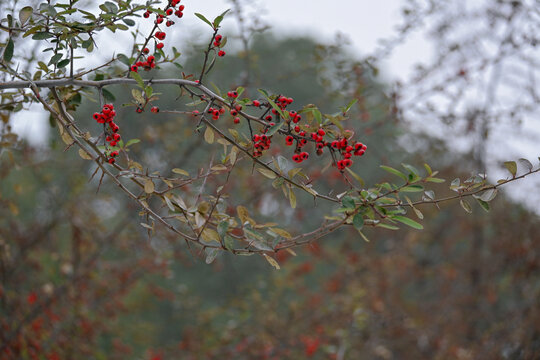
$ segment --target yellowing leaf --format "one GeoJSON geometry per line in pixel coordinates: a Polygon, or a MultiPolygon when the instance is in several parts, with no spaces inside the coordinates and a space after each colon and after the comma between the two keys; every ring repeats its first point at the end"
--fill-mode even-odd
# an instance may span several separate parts
{"type": "Polygon", "coordinates": [[[271,231],[285,238],[289,239],[293,238],[291,237],[293,236],[286,231],[282,229],[278,228],[270,228],[271,231]]]}
{"type": "Polygon", "coordinates": [[[293,209],[296,208],[296,197],[293,191],[292,187],[289,187],[289,196],[290,204],[293,209]]]}
{"type": "Polygon", "coordinates": [[[280,266],[276,260],[266,254],[263,254],[264,258],[268,261],[268,263],[276,269],[279,270],[280,268],[280,266]]]}
{"type": "Polygon", "coordinates": [[[268,178],[271,179],[272,179],[276,178],[276,174],[272,171],[268,169],[264,168],[258,168],[257,170],[263,175],[268,178]]]}
{"type": "Polygon", "coordinates": [[[182,169],[178,168],[175,168],[171,170],[173,171],[171,172],[182,175],[189,177],[190,176],[188,172],[182,169]]]}
{"type": "Polygon", "coordinates": [[[82,149],[79,149],[78,152],[81,158],[87,160],[92,160],[92,158],[87,152],[82,149]]]}
{"type": "Polygon", "coordinates": [[[207,127],[204,134],[204,138],[207,143],[212,144],[214,141],[214,131],[209,127],[207,127]]]}
{"type": "Polygon", "coordinates": [[[216,171],[224,171],[229,169],[225,166],[220,164],[217,165],[216,165],[212,167],[211,166],[211,170],[216,171]]]}
{"type": "Polygon", "coordinates": [[[243,206],[238,206],[237,209],[237,213],[242,223],[242,224],[249,220],[249,213],[247,209],[243,206]]]}
{"type": "Polygon", "coordinates": [[[150,194],[154,192],[155,188],[154,184],[151,179],[147,179],[144,185],[144,189],[146,193],[150,194]]]}
{"type": "Polygon", "coordinates": [[[216,243],[220,244],[219,238],[219,234],[214,230],[213,229],[205,228],[202,233],[201,236],[202,241],[208,244],[212,242],[218,242],[216,243]]]}

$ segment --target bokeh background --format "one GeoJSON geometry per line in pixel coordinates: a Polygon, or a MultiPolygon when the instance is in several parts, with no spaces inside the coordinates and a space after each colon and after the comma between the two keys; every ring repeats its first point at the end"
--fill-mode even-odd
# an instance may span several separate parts
{"type": "MultiPolygon", "coordinates": [[[[538,178],[514,183],[494,200],[489,214],[476,205],[469,215],[456,202],[423,208],[425,230],[366,230],[367,243],[353,230],[341,230],[316,243],[276,257],[282,270],[276,270],[260,257],[221,255],[210,265],[165,230],[150,236],[139,224],[138,209],[107,181],[89,180],[94,170],[73,151],[67,151],[57,131],[37,107],[11,120],[23,138],[12,151],[0,153],[0,292],[1,358],[32,358],[36,352],[52,359],[437,359],[540,359],[540,245],[538,207],[538,178]],[[19,344],[18,357],[11,345],[15,338],[19,344]]],[[[313,103],[329,114],[356,97],[357,101],[348,124],[368,146],[368,153],[353,168],[369,185],[389,179],[378,165],[398,166],[403,162],[420,167],[426,161],[448,179],[486,172],[492,181],[507,176],[500,168],[501,161],[524,157],[538,164],[538,41],[540,13],[534,1],[431,1],[337,2],[307,1],[244,2],[240,1],[186,2],[185,22],[168,35],[183,53],[179,60],[187,74],[200,71],[201,51],[210,34],[193,13],[200,12],[211,18],[231,7],[222,32],[229,37],[226,57],[216,65],[209,79],[222,87],[246,86],[248,96],[256,96],[258,87],[292,96],[298,106],[313,103]]],[[[195,171],[214,149],[194,131],[192,119],[170,114],[148,117],[134,116],[132,107],[118,111],[126,138],[141,138],[130,155],[152,165],[154,170],[179,167],[195,171]]],[[[245,165],[228,188],[231,203],[251,203],[261,221],[274,221],[299,233],[317,226],[329,208],[302,197],[294,211],[267,182],[251,176],[251,166],[245,165]]],[[[346,189],[346,183],[321,160],[310,162],[307,172],[323,188],[346,189]]],[[[94,132],[91,115],[96,109],[95,94],[87,93],[75,117],[94,132]]],[[[184,109],[187,104],[173,91],[165,91],[158,102],[162,109],[184,109]]],[[[111,89],[117,104],[128,102],[123,86],[111,89]]],[[[180,76],[177,67],[163,67],[160,77],[180,76]]],[[[117,44],[120,52],[126,39],[102,35],[117,44]]],[[[445,183],[435,190],[439,196],[451,194],[445,183]]],[[[98,63],[110,55],[105,48],[94,61],[98,63]]]]}

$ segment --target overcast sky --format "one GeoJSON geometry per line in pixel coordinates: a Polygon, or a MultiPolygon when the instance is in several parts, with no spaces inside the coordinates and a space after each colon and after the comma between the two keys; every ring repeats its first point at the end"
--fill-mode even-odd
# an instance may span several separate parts
{"type": "MultiPolygon", "coordinates": [[[[292,35],[311,35],[326,43],[330,43],[337,33],[345,35],[352,43],[352,49],[360,54],[367,54],[375,51],[379,39],[386,38],[394,34],[394,30],[401,20],[400,11],[404,0],[336,0],[332,2],[319,0],[278,0],[268,1],[253,0],[246,9],[248,13],[256,9],[256,15],[277,34],[292,35]]],[[[431,45],[422,33],[413,33],[404,45],[398,47],[389,59],[382,64],[383,76],[388,80],[398,78],[405,80],[413,65],[419,62],[429,63],[432,53],[431,45]]],[[[200,34],[204,34],[208,27],[194,16],[195,12],[200,13],[211,19],[232,6],[227,0],[181,0],[186,7],[182,21],[183,25],[169,29],[171,37],[180,44],[188,35],[186,30],[200,29],[200,34]]],[[[538,136],[533,136],[532,140],[526,141],[518,136],[507,135],[511,129],[503,129],[491,136],[499,145],[500,141],[509,144],[501,159],[495,158],[495,162],[523,157],[533,160],[539,155],[538,136]]],[[[40,108],[31,114],[21,114],[16,121],[16,129],[38,143],[44,140],[46,121],[37,122],[35,118],[44,117],[40,108]]],[[[223,31],[224,35],[236,33],[238,29],[231,16],[223,22],[223,31]]],[[[536,119],[533,123],[525,121],[524,128],[530,128],[530,134],[539,133],[536,119]]],[[[527,198],[527,192],[520,191],[517,186],[513,196],[523,199],[527,198]]],[[[538,181],[527,181],[528,189],[538,187],[538,181]]],[[[117,36],[116,43],[120,43],[117,36]]]]}

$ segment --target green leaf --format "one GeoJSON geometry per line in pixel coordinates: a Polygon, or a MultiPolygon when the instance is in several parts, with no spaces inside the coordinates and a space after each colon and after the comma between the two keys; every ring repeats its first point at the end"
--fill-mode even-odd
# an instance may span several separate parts
{"type": "Polygon", "coordinates": [[[200,19],[206,23],[214,29],[214,27],[212,23],[205,17],[201,14],[199,13],[195,13],[195,17],[196,16],[200,19]]]}
{"type": "Polygon", "coordinates": [[[266,168],[257,168],[257,169],[261,174],[270,179],[275,179],[277,175],[272,171],[266,168]]]}
{"type": "Polygon", "coordinates": [[[410,186],[406,186],[400,189],[400,192],[420,192],[424,191],[424,190],[423,186],[419,185],[408,185],[410,186]]]}
{"type": "Polygon", "coordinates": [[[411,165],[406,164],[402,163],[401,165],[406,169],[410,171],[413,174],[417,176],[419,176],[418,170],[411,165]]]}
{"type": "Polygon", "coordinates": [[[54,35],[50,33],[46,32],[36,32],[32,37],[33,40],[43,40],[54,37],[54,35]]]}
{"type": "Polygon", "coordinates": [[[275,134],[285,123],[286,122],[282,121],[279,123],[274,125],[269,128],[266,134],[267,136],[271,136],[275,134]]]}
{"type": "Polygon", "coordinates": [[[3,57],[4,61],[8,62],[12,59],[14,51],[14,44],[12,38],[10,37],[7,44],[3,54],[3,57]]]}
{"type": "Polygon", "coordinates": [[[214,19],[213,24],[214,29],[217,29],[222,21],[226,13],[230,11],[230,9],[228,9],[214,19]]]}
{"type": "Polygon", "coordinates": [[[424,167],[429,175],[433,175],[431,174],[433,173],[431,167],[426,163],[424,163],[424,167]]]}
{"type": "Polygon", "coordinates": [[[346,113],[351,109],[354,104],[356,104],[358,100],[356,99],[354,99],[350,101],[344,109],[343,112],[346,113]]]}
{"type": "Polygon", "coordinates": [[[134,26],[136,24],[134,20],[126,18],[124,18],[123,21],[126,25],[130,26],[134,26]]]}
{"type": "Polygon", "coordinates": [[[416,229],[421,230],[423,229],[423,226],[417,222],[411,219],[400,215],[395,215],[397,216],[393,216],[392,219],[400,222],[406,225],[416,229]]]}
{"type": "Polygon", "coordinates": [[[478,198],[476,198],[477,201],[483,209],[487,212],[489,212],[490,208],[489,203],[482,200],[478,198]]]}
{"type": "Polygon", "coordinates": [[[398,170],[388,166],[381,165],[380,167],[384,170],[403,179],[403,180],[407,182],[408,181],[407,176],[398,170]]]}
{"type": "MultiPolygon", "coordinates": [[[[117,59],[124,64],[129,67],[130,67],[130,62],[127,56],[121,53],[117,55],[117,59]]],[[[85,47],[84,44],[83,47],[85,47]]]]}
{"type": "Polygon", "coordinates": [[[504,165],[507,169],[512,175],[514,177],[516,176],[517,170],[517,165],[515,161],[508,161],[504,162],[504,165]]]}
{"type": "Polygon", "coordinates": [[[439,178],[433,177],[429,177],[425,179],[428,182],[438,183],[442,183],[446,181],[447,180],[439,178]]]}
{"type": "Polygon", "coordinates": [[[138,84],[140,88],[144,90],[145,86],[144,87],[144,83],[141,77],[138,73],[134,72],[131,72],[130,75],[133,79],[135,79],[138,84]]]}
{"type": "Polygon", "coordinates": [[[360,214],[356,214],[353,218],[353,226],[359,231],[363,228],[364,224],[364,220],[362,215],[360,214]]]}
{"type": "Polygon", "coordinates": [[[105,99],[106,100],[109,102],[114,102],[116,99],[114,95],[109,91],[105,89],[102,89],[102,92],[105,99]]]}
{"type": "Polygon", "coordinates": [[[228,221],[222,221],[218,224],[217,229],[218,233],[220,237],[224,238],[226,236],[229,226],[229,225],[228,221]]]}
{"type": "Polygon", "coordinates": [[[32,16],[33,10],[34,9],[30,6],[25,6],[27,7],[23,7],[19,12],[19,20],[21,24],[21,26],[25,26],[24,25],[28,19],[32,16]]]}
{"type": "Polygon", "coordinates": [[[345,196],[342,200],[342,203],[344,208],[355,209],[355,202],[353,198],[349,196],[345,196]]]}
{"type": "Polygon", "coordinates": [[[384,228],[391,230],[399,230],[399,227],[385,223],[380,223],[375,226],[379,227],[384,228]]]}
{"type": "Polygon", "coordinates": [[[62,68],[66,66],[70,63],[70,59],[65,59],[61,61],[57,64],[58,69],[59,68],[62,68]]]}
{"type": "Polygon", "coordinates": [[[366,185],[365,184],[362,178],[348,167],[347,166],[346,171],[354,177],[359,183],[362,187],[366,185]]]}
{"type": "Polygon", "coordinates": [[[129,147],[129,146],[140,142],[140,139],[130,139],[125,145],[126,148],[129,147]]]}
{"type": "Polygon", "coordinates": [[[50,60],[48,65],[52,65],[55,64],[62,58],[63,54],[59,53],[58,53],[54,55],[53,55],[50,60]]]}

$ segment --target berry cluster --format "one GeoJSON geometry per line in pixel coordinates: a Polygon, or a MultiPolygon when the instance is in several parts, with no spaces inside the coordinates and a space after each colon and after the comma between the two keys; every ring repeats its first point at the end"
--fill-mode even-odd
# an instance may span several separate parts
{"type": "Polygon", "coordinates": [[[214,120],[218,120],[220,116],[220,115],[224,114],[226,110],[222,107],[220,108],[216,108],[210,107],[207,112],[210,114],[212,114],[212,119],[214,120]]]}
{"type": "MultiPolygon", "coordinates": [[[[221,34],[220,36],[219,34],[215,36],[213,44],[215,48],[220,48],[224,45],[222,42],[223,38],[221,34]]],[[[221,57],[225,56],[226,52],[220,49],[218,52],[218,56],[221,57]]]]}
{"type": "Polygon", "coordinates": [[[264,150],[268,150],[271,144],[271,138],[264,134],[260,135],[256,134],[254,135],[253,136],[254,148],[254,152],[253,156],[255,157],[259,157],[262,155],[262,151],[264,150]]]}
{"type": "MultiPolygon", "coordinates": [[[[97,123],[102,124],[108,124],[108,128],[105,128],[106,136],[106,141],[110,147],[114,147],[117,145],[121,138],[120,134],[118,132],[120,128],[114,121],[114,117],[117,115],[112,104],[105,104],[102,109],[101,113],[94,113],[93,118],[97,123]]],[[[107,161],[111,164],[115,163],[115,159],[119,154],[117,150],[112,151],[108,148],[106,152],[107,156],[107,161]]]]}
{"type": "MultiPolygon", "coordinates": [[[[170,0],[169,4],[164,9],[166,15],[160,14],[156,14],[156,17],[154,21],[155,25],[159,26],[161,24],[165,21],[165,24],[168,28],[176,23],[168,17],[174,15],[179,18],[183,18],[183,11],[186,7],[183,5],[179,5],[181,0],[170,0]]],[[[164,40],[166,36],[165,32],[160,31],[156,31],[153,36],[156,40],[156,49],[162,49],[164,46],[163,40],[164,40]]],[[[149,18],[152,12],[149,8],[143,15],[144,18],[149,18]]],[[[148,48],[143,49],[143,53],[149,53],[144,51],[148,48]]]]}
{"type": "MultiPolygon", "coordinates": [[[[131,71],[136,72],[138,72],[139,67],[143,67],[145,71],[148,71],[156,67],[155,60],[155,56],[151,55],[147,57],[146,61],[140,61],[136,62],[136,64],[131,66],[131,71]]],[[[142,53],[147,54],[148,52],[148,48],[144,48],[142,53]]]]}
{"type": "MultiPolygon", "coordinates": [[[[303,119],[296,111],[292,110],[288,112],[289,118],[288,122],[294,124],[294,127],[290,125],[288,134],[285,139],[286,146],[292,146],[296,143],[296,148],[292,160],[299,163],[309,158],[309,153],[302,149],[307,145],[308,141],[312,141],[315,145],[317,155],[322,155],[325,148],[329,148],[331,152],[340,156],[339,160],[336,160],[335,166],[341,171],[353,164],[352,155],[361,156],[365,153],[367,146],[359,142],[351,141],[349,136],[341,136],[330,142],[325,139],[330,135],[333,138],[334,134],[329,134],[321,127],[311,132],[307,123],[301,127],[299,123],[303,119]]],[[[280,95],[276,100],[276,105],[284,112],[287,106],[293,103],[293,99],[280,95]]],[[[268,126],[274,126],[273,115],[267,115],[263,118],[269,122],[268,126]]],[[[272,113],[279,118],[279,114],[276,109],[272,109],[272,113]]],[[[252,105],[260,106],[260,101],[254,100],[252,105]]]]}

